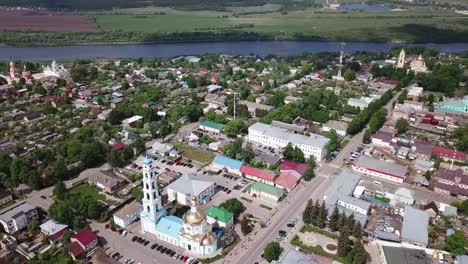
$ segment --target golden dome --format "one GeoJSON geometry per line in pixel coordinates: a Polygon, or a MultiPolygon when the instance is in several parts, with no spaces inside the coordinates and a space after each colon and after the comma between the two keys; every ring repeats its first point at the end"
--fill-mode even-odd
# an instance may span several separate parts
{"type": "Polygon", "coordinates": [[[203,239],[202,238],[201,244],[204,246],[212,245],[216,240],[216,237],[211,233],[207,233],[203,239]]]}
{"type": "Polygon", "coordinates": [[[191,225],[198,225],[202,223],[206,218],[206,217],[204,214],[197,210],[195,211],[190,210],[183,216],[184,223],[191,225]]]}
{"type": "Polygon", "coordinates": [[[186,213],[183,218],[185,224],[193,225],[197,225],[201,224],[205,219],[206,221],[206,217],[202,212],[198,211],[197,207],[197,201],[196,197],[192,197],[191,202],[191,209],[187,212],[186,213]]]}

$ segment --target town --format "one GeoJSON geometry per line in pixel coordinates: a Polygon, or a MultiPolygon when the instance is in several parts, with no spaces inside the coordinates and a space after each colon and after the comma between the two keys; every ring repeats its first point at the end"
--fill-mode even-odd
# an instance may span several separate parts
{"type": "Polygon", "coordinates": [[[296,57],[264,56],[235,56],[220,54],[151,59],[87,60],[40,62],[10,61],[0,62],[1,130],[0,153],[0,263],[224,263],[309,263],[386,263],[391,264],[468,263],[468,165],[466,153],[468,149],[468,54],[448,54],[420,47],[395,48],[388,52],[346,53],[346,44],[342,43],[341,50],[335,52],[307,53],[296,57]]]}

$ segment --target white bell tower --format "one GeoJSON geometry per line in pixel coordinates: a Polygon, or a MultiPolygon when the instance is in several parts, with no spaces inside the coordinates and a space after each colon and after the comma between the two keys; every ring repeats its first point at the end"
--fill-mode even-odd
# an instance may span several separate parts
{"type": "Polygon", "coordinates": [[[398,61],[397,62],[397,66],[395,67],[399,68],[403,68],[405,65],[406,56],[405,51],[406,50],[402,49],[399,55],[398,61]]]}
{"type": "Polygon", "coordinates": [[[147,155],[144,160],[143,165],[143,181],[143,200],[142,198],[143,209],[140,215],[142,232],[143,233],[149,232],[155,234],[156,232],[156,224],[161,217],[167,214],[165,209],[162,205],[161,198],[159,194],[157,183],[157,173],[156,169],[152,165],[152,159],[147,155]]]}

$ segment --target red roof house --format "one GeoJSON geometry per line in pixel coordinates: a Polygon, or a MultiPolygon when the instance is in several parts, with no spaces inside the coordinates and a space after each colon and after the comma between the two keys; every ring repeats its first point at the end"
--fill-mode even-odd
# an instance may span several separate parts
{"type": "Polygon", "coordinates": [[[274,182],[276,186],[284,188],[290,190],[294,188],[298,183],[300,179],[302,176],[297,172],[293,170],[288,170],[286,171],[282,171],[278,177],[276,178],[274,182]]]}
{"type": "Polygon", "coordinates": [[[463,152],[455,150],[442,147],[433,147],[432,150],[432,155],[435,155],[444,159],[451,160],[465,161],[466,159],[466,154],[463,152]]]}
{"type": "Polygon", "coordinates": [[[67,250],[71,257],[75,260],[83,258],[86,256],[86,252],[85,251],[78,242],[72,242],[67,245],[66,246],[67,250]]]}
{"type": "Polygon", "coordinates": [[[96,234],[90,230],[88,229],[83,229],[74,234],[71,238],[71,242],[78,242],[85,252],[89,251],[95,247],[96,247],[98,242],[98,238],[96,234]]]}
{"type": "Polygon", "coordinates": [[[283,160],[279,166],[280,171],[286,171],[291,170],[295,171],[301,175],[302,176],[304,175],[308,168],[308,165],[304,164],[305,163],[300,163],[288,160],[283,160]]]}
{"type": "Polygon", "coordinates": [[[243,165],[240,170],[242,174],[246,177],[254,180],[271,184],[273,184],[274,181],[276,177],[277,176],[273,173],[255,168],[249,166],[243,165]]]}
{"type": "Polygon", "coordinates": [[[125,144],[121,142],[117,142],[119,143],[115,143],[112,147],[112,150],[117,151],[122,150],[125,146],[125,144]]]}

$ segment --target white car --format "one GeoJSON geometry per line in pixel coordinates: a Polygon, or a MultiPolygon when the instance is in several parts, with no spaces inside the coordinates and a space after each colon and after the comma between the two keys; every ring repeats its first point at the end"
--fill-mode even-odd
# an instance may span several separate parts
{"type": "Polygon", "coordinates": [[[124,230],[121,235],[124,237],[128,234],[128,231],[126,230],[124,230]]]}

